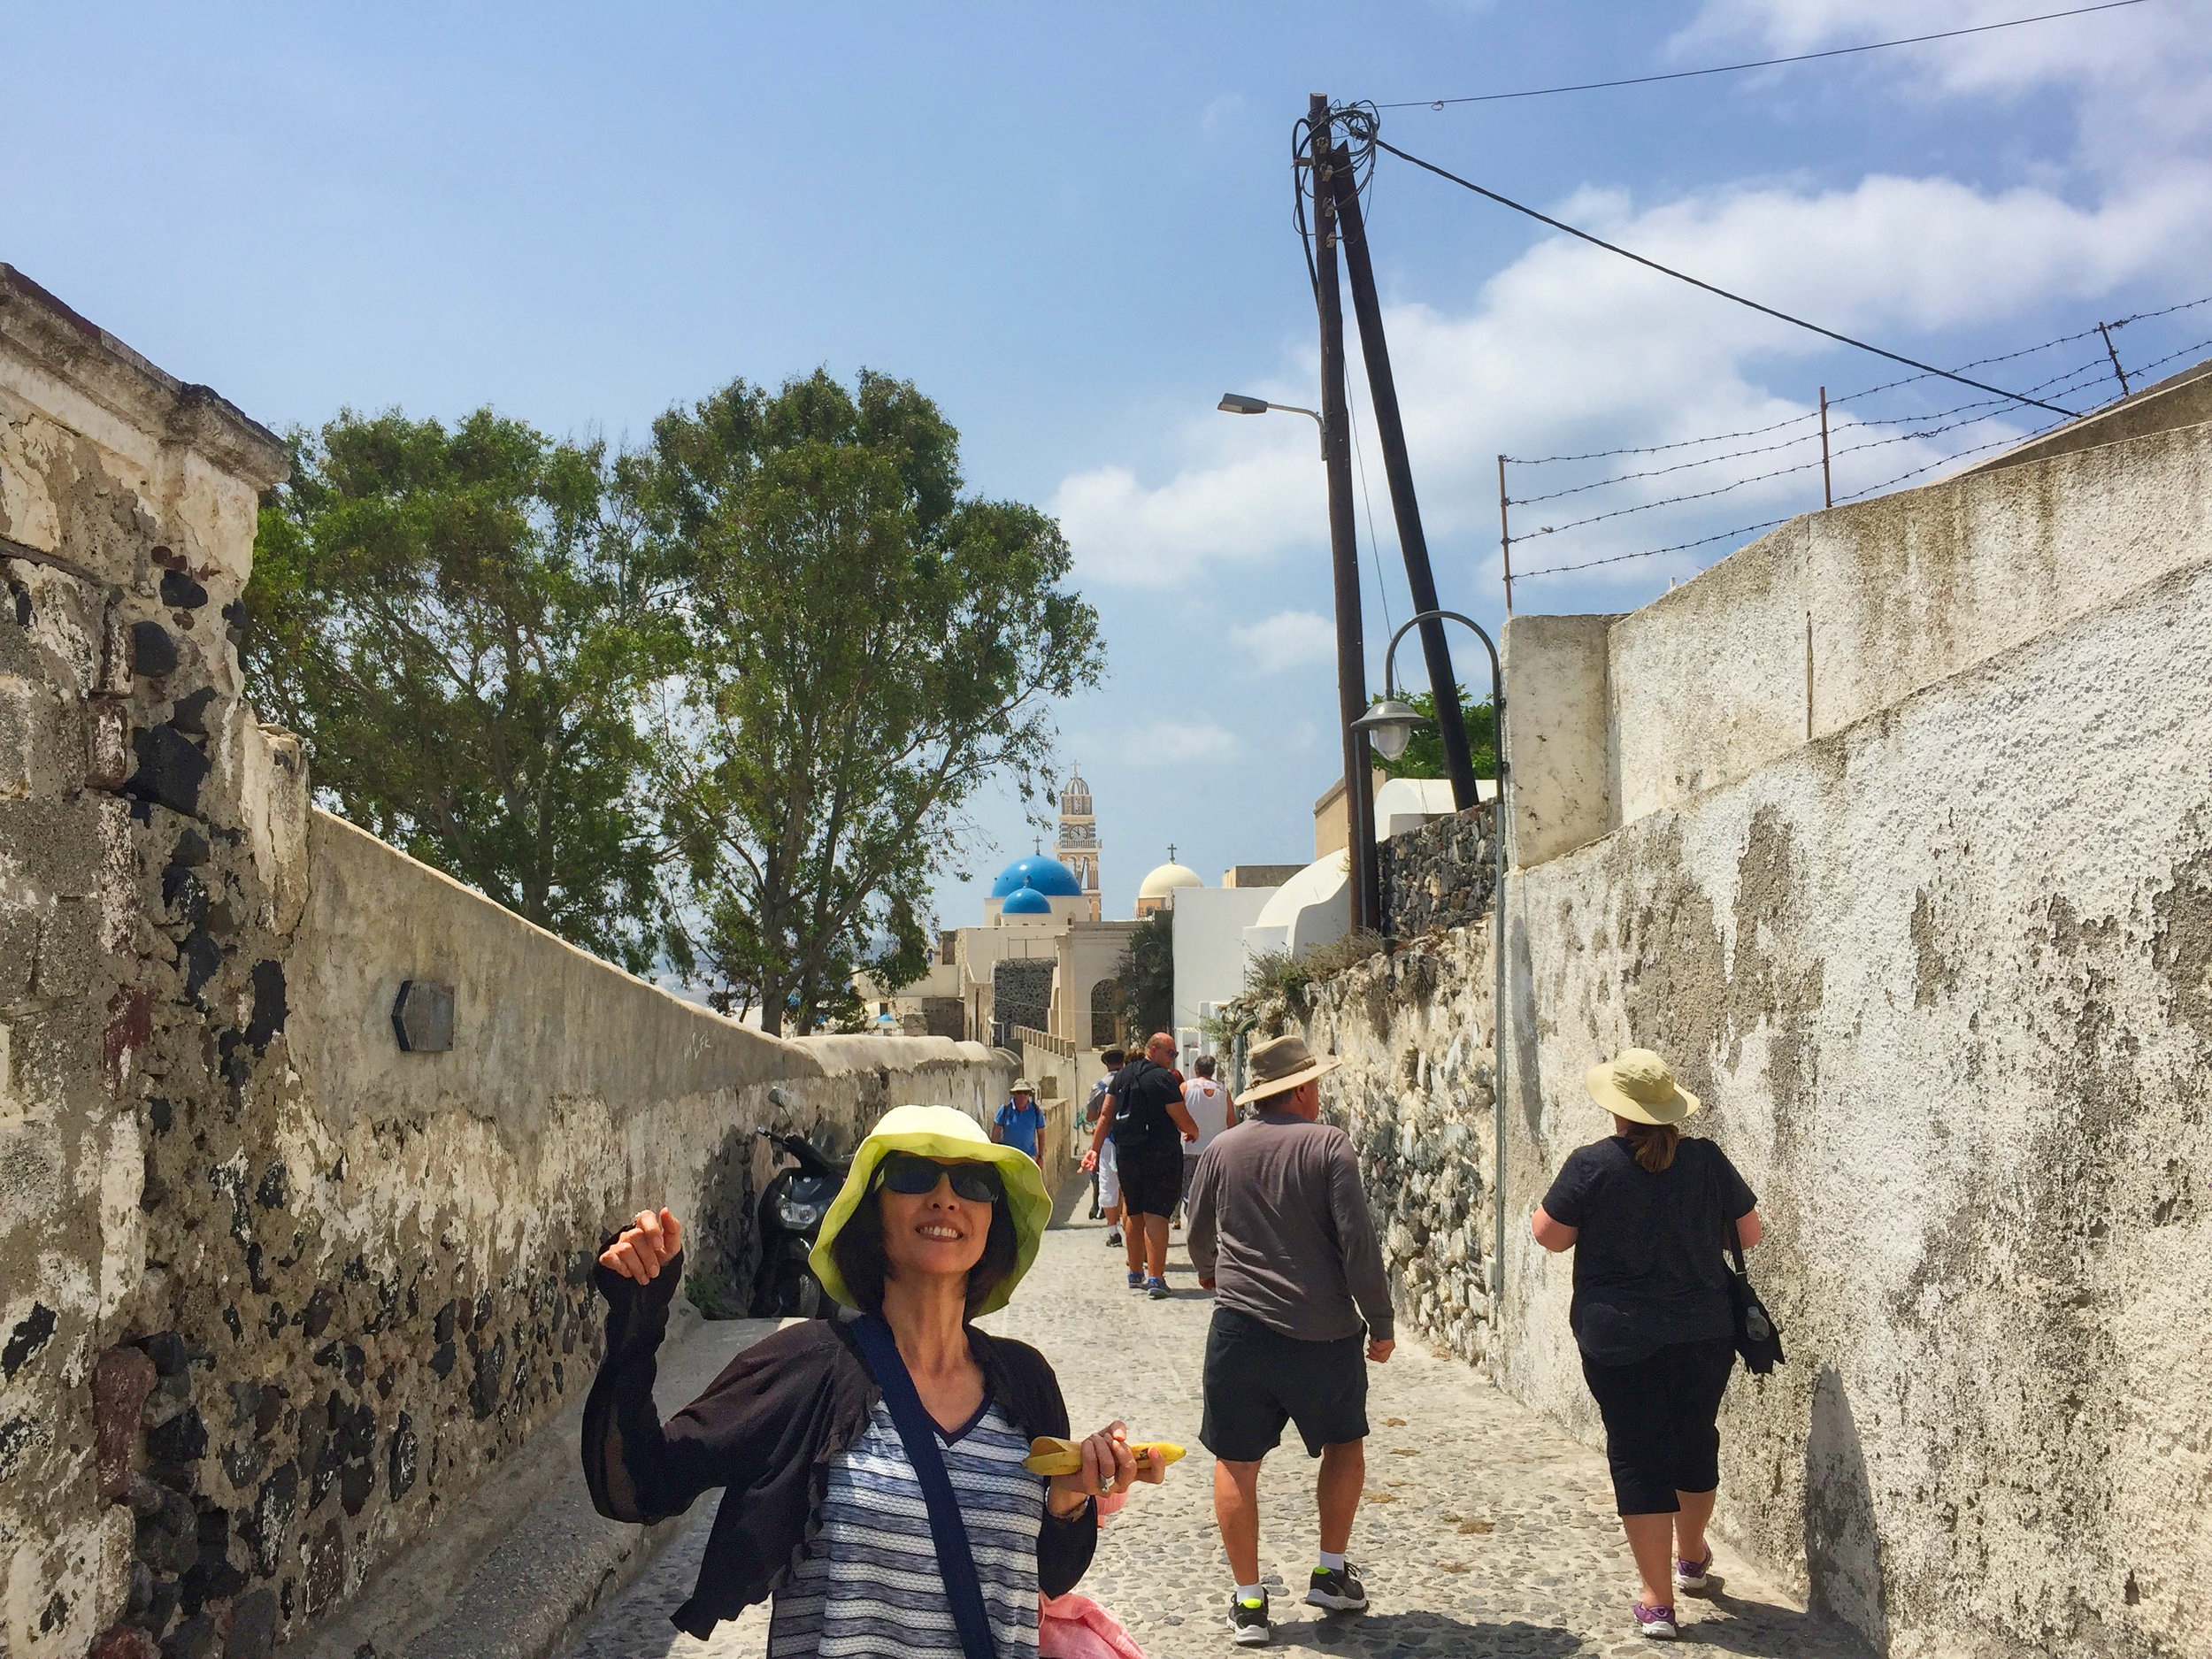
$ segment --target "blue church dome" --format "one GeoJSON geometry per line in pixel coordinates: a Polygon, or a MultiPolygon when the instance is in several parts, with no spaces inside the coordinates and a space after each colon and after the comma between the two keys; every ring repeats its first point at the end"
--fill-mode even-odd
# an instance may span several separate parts
{"type": "Polygon", "coordinates": [[[1050,915],[1050,902],[1044,894],[1033,887],[1023,886],[1006,897],[1001,913],[1008,915],[1050,915]]]}
{"type": "Polygon", "coordinates": [[[1006,899],[1025,887],[1034,890],[1041,897],[1081,897],[1083,890],[1076,875],[1059,861],[1041,855],[1033,855],[1010,864],[995,881],[990,896],[1006,899]]]}

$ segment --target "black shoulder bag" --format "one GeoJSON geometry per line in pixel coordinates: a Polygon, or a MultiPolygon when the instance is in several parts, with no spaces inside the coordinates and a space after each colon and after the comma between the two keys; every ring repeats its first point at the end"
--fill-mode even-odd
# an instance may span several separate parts
{"type": "Polygon", "coordinates": [[[1717,1210],[1721,1216],[1725,1255],[1730,1267],[1730,1291],[1732,1307],[1734,1346],[1747,1370],[1755,1374],[1766,1375],[1786,1358],[1778,1326],[1749,1282],[1736,1221],[1726,1214],[1728,1208],[1716,1167],[1713,1172],[1717,1210]]]}
{"type": "Polygon", "coordinates": [[[995,1659],[995,1648],[971,1548],[943,1457],[935,1425],[923,1406],[890,1329],[877,1315],[862,1315],[852,1327],[864,1360],[883,1393],[884,1402],[904,1446],[926,1502],[934,1548],[951,1614],[965,1659],[995,1659]]]}

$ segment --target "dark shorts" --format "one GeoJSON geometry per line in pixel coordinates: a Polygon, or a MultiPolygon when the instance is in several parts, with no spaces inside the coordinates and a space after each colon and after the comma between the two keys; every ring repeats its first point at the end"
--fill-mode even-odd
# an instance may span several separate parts
{"type": "Polygon", "coordinates": [[[1679,1512],[1677,1493],[1710,1493],[1719,1485],[1717,1412],[1736,1358],[1732,1338],[1672,1344],[1630,1365],[1601,1364],[1584,1357],[1583,1371],[1604,1424],[1617,1512],[1623,1516],[1679,1512]]]}
{"type": "Polygon", "coordinates": [[[1169,1138],[1161,1148],[1119,1148],[1117,1156],[1125,1206],[1129,1215],[1171,1217],[1178,1205],[1181,1189],[1182,1163],[1179,1141],[1169,1138]]]}
{"type": "Polygon", "coordinates": [[[1217,1457],[1233,1462],[1257,1462],[1279,1445],[1285,1422],[1294,1422],[1310,1456],[1318,1456],[1325,1446],[1362,1440],[1367,1436],[1365,1337],[1360,1333],[1329,1342],[1293,1339],[1235,1310],[1216,1308],[1204,1358],[1202,1443],[1217,1457]]]}

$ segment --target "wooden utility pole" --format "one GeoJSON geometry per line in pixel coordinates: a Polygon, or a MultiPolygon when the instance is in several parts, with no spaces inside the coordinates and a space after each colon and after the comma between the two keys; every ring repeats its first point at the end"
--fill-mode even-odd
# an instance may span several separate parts
{"type": "MultiPolygon", "coordinates": [[[[1339,151],[1328,183],[1333,197],[1371,388],[1371,397],[1409,582],[1417,612],[1436,612],[1440,608],[1409,468],[1402,426],[1354,173],[1348,157],[1339,151]]],[[[1418,624],[1447,768],[1457,809],[1463,811],[1477,803],[1476,784],[1444,625],[1432,614],[1418,624]]]]}
{"type": "Polygon", "coordinates": [[[1379,929],[1382,924],[1368,739],[1352,726],[1367,710],[1363,619],[1355,518],[1336,218],[1327,180],[1333,159],[1326,95],[1314,94],[1310,101],[1314,251],[1320,334],[1321,402],[1337,632],[1337,654],[1348,837],[1348,873],[1353,931],[1379,929]]]}

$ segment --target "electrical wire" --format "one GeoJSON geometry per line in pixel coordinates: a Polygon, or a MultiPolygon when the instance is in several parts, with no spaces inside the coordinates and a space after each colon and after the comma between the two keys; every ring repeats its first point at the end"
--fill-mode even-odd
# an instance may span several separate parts
{"type": "Polygon", "coordinates": [[[1526,206],[1372,136],[1372,145],[1467,189],[1563,232],[1678,280],[1770,317],[1916,370],[2073,419],[2075,411],[1928,365],[1793,316],[1669,267],[1526,206]]]}
{"type": "Polygon", "coordinates": [[[1375,106],[1379,109],[1426,108],[1439,111],[1448,105],[1502,101],[1618,88],[1714,75],[1851,55],[1974,35],[2140,4],[2143,0],[2103,0],[2102,4],[1931,34],[1767,59],[1600,81],[1479,95],[1386,103],[1375,106]]]}

